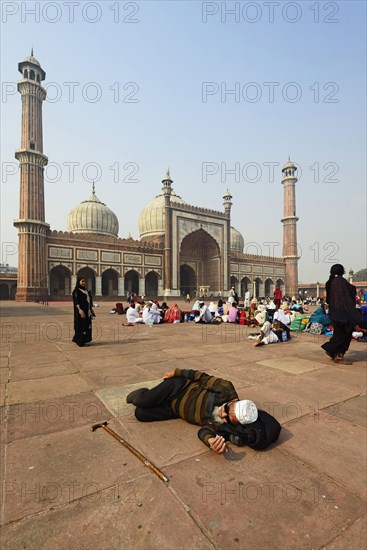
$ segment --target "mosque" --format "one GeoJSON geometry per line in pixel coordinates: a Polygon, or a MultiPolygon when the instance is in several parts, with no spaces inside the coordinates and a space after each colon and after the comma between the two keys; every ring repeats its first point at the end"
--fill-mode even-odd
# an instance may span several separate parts
{"type": "Polygon", "coordinates": [[[123,298],[128,291],[151,297],[179,297],[187,293],[205,295],[225,296],[233,285],[240,297],[248,290],[257,297],[272,296],[275,287],[280,287],[283,292],[291,296],[298,294],[298,265],[296,225],[297,221],[295,202],[296,166],[289,160],[282,169],[282,182],[284,189],[283,239],[283,257],[270,257],[244,253],[244,237],[231,224],[232,195],[227,190],[223,196],[223,212],[187,204],[173,189],[169,169],[163,179],[161,191],[140,213],[139,222],[140,239],[120,238],[118,219],[112,210],[97,197],[94,186],[90,197],[73,208],[68,217],[68,232],[52,230],[45,217],[44,187],[44,168],[49,161],[43,152],[42,103],[46,97],[46,90],[41,86],[47,75],[32,53],[17,65],[22,76],[17,86],[22,99],[21,148],[14,154],[20,164],[20,197],[19,218],[13,222],[18,229],[18,273],[16,301],[33,301],[38,298],[61,299],[70,296],[78,276],[84,276],[95,297],[123,298]]]}

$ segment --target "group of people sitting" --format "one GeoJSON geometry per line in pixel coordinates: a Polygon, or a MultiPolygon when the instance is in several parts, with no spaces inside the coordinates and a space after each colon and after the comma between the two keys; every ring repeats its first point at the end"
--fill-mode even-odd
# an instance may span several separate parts
{"type": "Polygon", "coordinates": [[[149,325],[157,324],[165,322],[168,323],[178,323],[182,321],[183,317],[183,312],[178,307],[175,302],[170,308],[164,301],[161,306],[160,306],[158,301],[149,301],[145,303],[131,301],[129,306],[125,312],[128,325],[134,325],[138,323],[143,323],[149,325]]]}
{"type": "Polygon", "coordinates": [[[160,305],[157,300],[152,300],[145,302],[142,300],[136,302],[132,300],[127,308],[123,311],[126,315],[126,320],[129,325],[133,325],[139,323],[151,324],[187,322],[204,323],[237,323],[242,325],[255,326],[263,326],[266,321],[278,320],[285,325],[289,325],[294,315],[298,313],[296,306],[285,303],[280,306],[271,301],[267,306],[263,303],[258,304],[256,298],[252,301],[250,308],[240,307],[236,301],[230,301],[224,302],[221,298],[217,302],[211,301],[208,306],[202,298],[196,300],[192,307],[189,311],[182,311],[175,302],[169,307],[165,301],[160,305]]]}

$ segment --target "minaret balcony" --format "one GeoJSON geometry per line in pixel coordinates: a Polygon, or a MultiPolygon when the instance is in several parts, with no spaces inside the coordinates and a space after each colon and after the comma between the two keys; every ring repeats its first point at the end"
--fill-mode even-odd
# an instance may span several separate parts
{"type": "Polygon", "coordinates": [[[17,149],[15,153],[15,158],[22,164],[34,164],[38,165],[42,168],[48,164],[48,157],[41,152],[33,149],[24,148],[22,149],[17,149]]]}
{"type": "Polygon", "coordinates": [[[18,92],[22,95],[32,95],[41,101],[43,101],[46,99],[47,93],[45,89],[41,85],[41,84],[29,79],[24,79],[17,82],[17,88],[18,92]]]}
{"type": "Polygon", "coordinates": [[[281,221],[284,225],[291,225],[299,220],[300,219],[296,216],[286,216],[282,218],[281,221]]]}

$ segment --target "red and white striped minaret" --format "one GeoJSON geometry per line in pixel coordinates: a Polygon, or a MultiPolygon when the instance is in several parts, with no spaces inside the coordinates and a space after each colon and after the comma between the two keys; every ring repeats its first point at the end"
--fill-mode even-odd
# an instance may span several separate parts
{"type": "Polygon", "coordinates": [[[284,187],[284,215],[281,221],[283,224],[283,257],[285,261],[285,294],[294,297],[298,297],[298,262],[299,258],[298,254],[296,225],[299,218],[296,215],[296,208],[295,185],[298,180],[295,174],[297,167],[291,162],[289,157],[288,161],[284,166],[282,170],[283,176],[282,183],[284,187]]]}
{"type": "Polygon", "coordinates": [[[17,301],[33,301],[37,298],[43,299],[48,295],[47,283],[46,235],[50,225],[45,223],[44,191],[44,167],[48,164],[48,159],[43,153],[42,104],[46,97],[46,91],[41,84],[46,75],[39,62],[33,56],[33,49],[30,55],[17,65],[22,75],[22,79],[18,83],[18,89],[22,99],[22,115],[21,148],[16,151],[15,156],[20,164],[20,196],[19,219],[15,220],[14,224],[18,229],[18,280],[16,297],[17,301]]]}

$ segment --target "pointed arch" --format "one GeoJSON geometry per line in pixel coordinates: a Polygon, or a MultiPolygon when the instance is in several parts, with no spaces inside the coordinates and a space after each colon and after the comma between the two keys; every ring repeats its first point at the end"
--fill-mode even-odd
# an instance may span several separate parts
{"type": "MultiPolygon", "coordinates": [[[[220,290],[220,248],[216,240],[206,231],[201,228],[190,233],[183,238],[180,247],[180,266],[190,265],[194,272],[196,277],[195,285],[198,289],[199,286],[209,286],[210,290],[215,292],[220,290]]],[[[194,280],[191,276],[189,286],[192,286],[194,280]]],[[[179,288],[183,287],[181,280],[179,288]]]]}
{"type": "Polygon", "coordinates": [[[139,274],[136,270],[132,269],[131,269],[125,273],[124,280],[124,286],[126,291],[133,292],[137,294],[139,294],[139,274]]]}
{"type": "Polygon", "coordinates": [[[119,276],[118,271],[112,268],[107,268],[102,274],[102,282],[101,280],[102,288],[102,296],[118,296],[118,278],[119,276]]]}
{"type": "Polygon", "coordinates": [[[90,267],[87,266],[82,268],[77,272],[77,277],[82,277],[86,279],[87,285],[87,289],[92,292],[92,295],[95,295],[96,289],[96,272],[90,267]]]}
{"type": "Polygon", "coordinates": [[[267,278],[265,281],[265,288],[264,286],[265,297],[271,297],[272,299],[273,295],[275,286],[274,287],[274,282],[271,278],[267,278]]]}
{"type": "Polygon", "coordinates": [[[71,270],[61,264],[56,266],[52,267],[49,274],[49,284],[50,292],[51,296],[66,296],[70,295],[72,291],[71,286],[71,270]]]}
{"type": "Polygon", "coordinates": [[[148,297],[152,298],[156,298],[158,295],[158,274],[153,269],[146,274],[145,281],[145,295],[148,297]]]}
{"type": "Polygon", "coordinates": [[[252,291],[252,289],[251,284],[252,286],[251,280],[247,277],[243,277],[241,280],[241,296],[244,297],[247,290],[252,291]]]}

